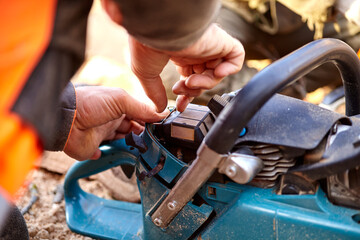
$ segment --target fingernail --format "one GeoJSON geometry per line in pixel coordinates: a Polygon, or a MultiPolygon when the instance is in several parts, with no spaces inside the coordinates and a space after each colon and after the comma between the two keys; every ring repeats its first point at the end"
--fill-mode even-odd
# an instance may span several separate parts
{"type": "Polygon", "coordinates": [[[181,95],[177,97],[176,102],[177,109],[179,112],[183,112],[187,106],[193,99],[183,95],[181,95]]]}

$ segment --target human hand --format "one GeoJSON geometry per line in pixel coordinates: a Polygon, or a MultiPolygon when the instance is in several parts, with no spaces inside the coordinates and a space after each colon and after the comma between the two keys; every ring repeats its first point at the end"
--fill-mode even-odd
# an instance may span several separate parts
{"type": "Polygon", "coordinates": [[[245,55],[243,47],[240,42],[233,38],[215,24],[212,24],[199,40],[187,48],[180,51],[162,51],[153,49],[142,44],[130,36],[130,47],[132,58],[132,70],[140,81],[148,97],[155,103],[158,112],[163,111],[167,104],[167,99],[164,86],[160,77],[160,74],[169,59],[173,61],[177,67],[178,72],[181,74],[181,78],[173,87],[173,92],[178,95],[176,106],[178,111],[183,111],[191,100],[195,97],[200,95],[202,91],[210,89],[217,85],[223,78],[229,75],[234,74],[241,69],[245,55]]]}
{"type": "Polygon", "coordinates": [[[164,118],[168,112],[156,113],[154,108],[138,101],[125,92],[123,89],[91,86],[81,87],[76,88],[76,103],[77,107],[75,120],[67,143],[64,150],[66,154],[78,160],[93,159],[97,159],[101,156],[101,152],[98,147],[102,141],[118,139],[124,137],[128,133],[132,131],[138,134],[143,130],[144,122],[155,122],[164,118]]]}

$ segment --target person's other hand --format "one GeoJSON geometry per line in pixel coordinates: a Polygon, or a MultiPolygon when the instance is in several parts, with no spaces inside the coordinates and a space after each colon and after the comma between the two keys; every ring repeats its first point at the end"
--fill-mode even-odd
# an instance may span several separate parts
{"type": "Polygon", "coordinates": [[[64,150],[66,154],[78,160],[93,159],[99,159],[101,152],[98,147],[102,141],[118,139],[124,137],[128,133],[132,131],[138,134],[143,130],[144,122],[154,122],[159,121],[165,117],[168,112],[156,113],[154,108],[138,101],[132,97],[123,90],[118,88],[112,88],[93,86],[81,87],[76,88],[76,101],[77,107],[75,120],[67,143],[64,150]]]}
{"type": "Polygon", "coordinates": [[[158,112],[163,111],[167,104],[167,96],[161,79],[160,74],[169,59],[173,61],[182,77],[173,87],[173,92],[178,95],[176,106],[179,111],[183,111],[191,100],[195,97],[200,95],[202,91],[210,89],[217,85],[223,78],[229,75],[234,74],[241,69],[245,56],[244,49],[240,42],[232,37],[216,25],[212,24],[199,40],[187,48],[180,51],[161,51],[150,48],[142,44],[130,36],[130,46],[132,58],[132,69],[144,88],[147,95],[155,104],[158,112]]]}

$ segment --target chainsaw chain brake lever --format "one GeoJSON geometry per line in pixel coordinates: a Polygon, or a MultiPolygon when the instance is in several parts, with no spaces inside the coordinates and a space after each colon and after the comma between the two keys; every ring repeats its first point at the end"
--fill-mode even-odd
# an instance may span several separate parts
{"type": "Polygon", "coordinates": [[[321,39],[308,44],[272,64],[254,76],[251,80],[242,90],[238,92],[234,98],[221,112],[215,122],[198,149],[196,159],[178,181],[164,200],[154,212],[151,218],[155,225],[165,229],[182,209],[193,197],[200,188],[220,165],[223,159],[227,158],[227,154],[233,146],[241,131],[256,113],[272,96],[285,87],[324,63],[331,62],[337,66],[343,79],[346,101],[346,112],[348,116],[360,114],[360,62],[355,52],[346,44],[340,40],[332,39],[321,39]]]}

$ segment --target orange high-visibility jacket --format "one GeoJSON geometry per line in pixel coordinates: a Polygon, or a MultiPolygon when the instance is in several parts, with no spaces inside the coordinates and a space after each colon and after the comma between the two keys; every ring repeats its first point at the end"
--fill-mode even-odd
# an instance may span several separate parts
{"type": "Polygon", "coordinates": [[[84,56],[87,16],[90,10],[92,1],[76,1],[34,0],[28,1],[24,0],[10,1],[0,0],[0,130],[0,195],[11,198],[23,183],[27,173],[34,167],[34,162],[38,160],[43,148],[51,150],[63,150],[75,114],[76,102],[74,98],[65,102],[59,103],[60,95],[66,86],[65,94],[74,94],[74,89],[68,82],[83,61],[84,56]],[[59,124],[63,118],[70,118],[70,125],[59,124]]]}

